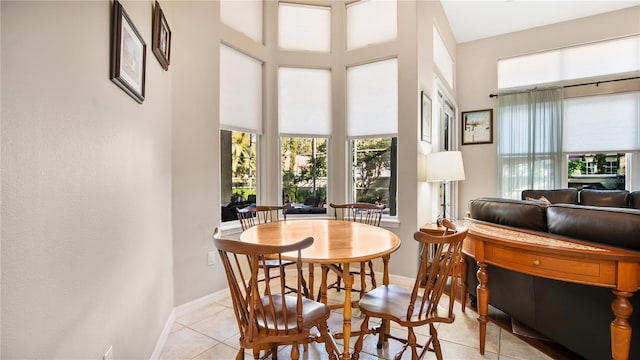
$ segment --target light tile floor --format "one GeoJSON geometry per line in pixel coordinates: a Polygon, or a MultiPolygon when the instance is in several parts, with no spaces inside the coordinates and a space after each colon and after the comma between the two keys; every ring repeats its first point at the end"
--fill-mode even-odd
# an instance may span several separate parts
{"type": "MultiPolygon", "coordinates": [[[[176,319],[161,355],[161,360],[234,359],[239,349],[237,324],[233,314],[230,296],[226,293],[222,293],[216,297],[189,310],[176,314],[176,319]]],[[[437,328],[444,358],[466,360],[484,359],[499,360],[545,360],[551,358],[527,344],[509,332],[490,322],[487,328],[486,350],[484,355],[479,354],[477,313],[468,308],[463,314],[459,302],[454,305],[456,318],[453,324],[439,324],[437,328]]],[[[401,347],[399,342],[391,340],[381,349],[376,348],[377,336],[368,335],[364,340],[364,347],[359,359],[365,360],[392,359],[401,347]]],[[[300,355],[301,359],[327,359],[323,344],[310,344],[308,350],[300,355]]],[[[341,310],[334,310],[329,321],[329,326],[332,331],[341,330],[342,322],[341,310]]],[[[359,329],[361,321],[359,310],[354,310],[352,321],[352,329],[359,329]]],[[[427,340],[428,328],[415,329],[419,342],[427,340]]],[[[290,347],[283,347],[278,354],[279,359],[290,359],[290,347]]],[[[406,331],[392,324],[392,333],[406,336],[406,331]]],[[[342,294],[331,290],[329,299],[335,301],[341,298],[342,294]]],[[[251,350],[245,350],[245,359],[253,359],[251,350]]],[[[429,351],[423,359],[435,359],[435,354],[429,351]]],[[[440,306],[447,307],[450,298],[443,298],[440,306]]],[[[401,359],[411,359],[410,352],[406,350],[401,359]]],[[[350,343],[352,347],[358,337],[353,337],[350,343]]],[[[337,340],[339,347],[343,345],[342,340],[337,340]]],[[[354,299],[359,296],[354,292],[354,299]]]]}

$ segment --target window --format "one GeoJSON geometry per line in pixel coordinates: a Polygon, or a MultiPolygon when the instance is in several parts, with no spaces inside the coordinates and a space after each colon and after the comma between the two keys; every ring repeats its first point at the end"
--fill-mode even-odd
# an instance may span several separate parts
{"type": "Polygon", "coordinates": [[[331,70],[321,69],[281,67],[278,72],[278,99],[279,127],[281,142],[282,199],[283,203],[304,203],[307,197],[314,196],[320,199],[327,199],[327,150],[328,140],[331,130],[331,70]]]}
{"type": "Polygon", "coordinates": [[[281,158],[283,203],[296,203],[301,204],[310,196],[314,196],[320,199],[326,199],[327,195],[327,151],[328,139],[323,138],[281,137],[281,158]]]}
{"type": "Polygon", "coordinates": [[[498,88],[503,89],[538,84],[559,82],[568,80],[593,77],[605,75],[626,73],[640,70],[640,35],[621,38],[565,48],[498,60],[498,88]]]}
{"type": "Polygon", "coordinates": [[[627,163],[630,163],[632,152],[640,151],[640,93],[636,92],[594,96],[565,99],[563,105],[563,150],[568,157],[568,184],[572,187],[586,187],[602,189],[620,189],[631,188],[626,175],[627,163]]]}
{"type": "Polygon", "coordinates": [[[389,214],[393,216],[397,215],[396,195],[397,191],[397,171],[398,85],[397,59],[388,59],[347,68],[347,135],[350,141],[352,173],[351,184],[351,200],[374,203],[379,202],[385,203],[389,209],[389,214]]]}
{"type": "Polygon", "coordinates": [[[568,155],[568,186],[576,188],[611,189],[625,190],[625,185],[627,154],[623,153],[601,153],[597,154],[568,155]]]}
{"type": "Polygon", "coordinates": [[[255,59],[225,45],[220,45],[220,152],[221,212],[222,222],[236,220],[235,208],[244,207],[256,202],[257,191],[257,145],[258,137],[262,132],[262,63],[255,59]]]}
{"type": "Polygon", "coordinates": [[[396,1],[388,0],[365,0],[352,3],[347,5],[347,37],[346,41],[347,49],[349,50],[383,42],[395,40],[397,36],[397,5],[396,1]]]}
{"type": "Polygon", "coordinates": [[[283,49],[305,51],[330,52],[331,22],[331,11],[330,7],[315,6],[287,3],[279,3],[278,27],[279,25],[278,37],[279,47],[283,49]]]}
{"type": "Polygon", "coordinates": [[[225,24],[244,34],[258,42],[262,43],[263,13],[263,0],[245,0],[241,1],[233,0],[222,0],[220,3],[220,13],[221,21],[225,24]]]}
{"type": "Polygon", "coordinates": [[[256,203],[257,189],[257,169],[256,165],[257,153],[257,134],[253,133],[225,130],[221,130],[220,135],[221,176],[222,222],[236,220],[235,208],[242,208],[256,203]]]}
{"type": "Polygon", "coordinates": [[[369,138],[350,140],[350,146],[352,157],[353,170],[352,189],[352,201],[379,204],[386,204],[389,209],[388,212],[390,216],[396,216],[397,151],[397,140],[395,136],[391,138],[369,138]]]}

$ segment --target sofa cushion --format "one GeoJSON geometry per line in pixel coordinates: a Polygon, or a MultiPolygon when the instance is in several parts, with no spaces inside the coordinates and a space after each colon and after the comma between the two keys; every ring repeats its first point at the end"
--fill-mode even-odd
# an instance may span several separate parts
{"type": "Polygon", "coordinates": [[[540,202],[534,201],[516,200],[496,198],[488,198],[486,197],[472,200],[469,205],[469,210],[472,218],[502,225],[547,232],[546,223],[546,210],[548,206],[540,202]]]}
{"type": "Polygon", "coordinates": [[[548,233],[569,237],[601,244],[619,247],[636,251],[640,251],[640,239],[637,234],[640,227],[640,210],[635,209],[613,208],[564,204],[556,204],[548,207],[547,212],[548,233]]]}
{"type": "Polygon", "coordinates": [[[629,192],[625,190],[606,190],[584,189],[579,192],[579,203],[582,205],[608,207],[629,207],[630,200],[629,197],[629,192]]]}
{"type": "Polygon", "coordinates": [[[630,194],[631,201],[630,205],[631,207],[636,209],[640,209],[640,191],[635,191],[630,194]]]}
{"type": "Polygon", "coordinates": [[[577,189],[573,188],[568,188],[566,189],[542,190],[523,190],[521,194],[522,200],[526,200],[528,198],[539,199],[542,197],[546,198],[549,202],[553,204],[557,203],[578,204],[578,193],[577,189]]]}

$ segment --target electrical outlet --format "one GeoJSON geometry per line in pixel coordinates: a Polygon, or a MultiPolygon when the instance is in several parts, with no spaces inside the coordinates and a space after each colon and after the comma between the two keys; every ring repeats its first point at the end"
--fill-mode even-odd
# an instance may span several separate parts
{"type": "Polygon", "coordinates": [[[208,254],[207,263],[210,267],[211,266],[215,265],[216,261],[216,251],[209,251],[208,254]]]}
{"type": "Polygon", "coordinates": [[[113,353],[113,346],[110,346],[106,353],[103,356],[103,360],[114,360],[113,353]]]}

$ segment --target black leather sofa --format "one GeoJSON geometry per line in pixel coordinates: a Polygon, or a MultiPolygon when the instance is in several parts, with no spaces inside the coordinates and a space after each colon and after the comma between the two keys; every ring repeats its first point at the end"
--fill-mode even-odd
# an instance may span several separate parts
{"type": "MultiPolygon", "coordinates": [[[[483,198],[472,200],[469,205],[469,216],[474,219],[516,228],[547,233],[588,243],[595,243],[640,252],[640,192],[631,193],[618,190],[590,190],[560,189],[556,190],[527,190],[522,193],[522,198],[531,200],[514,200],[494,198],[483,198]],[[541,200],[543,196],[549,203],[541,200]]],[[[611,358],[610,335],[610,324],[614,317],[610,306],[614,296],[610,289],[558,281],[524,274],[489,265],[489,303],[553,341],[562,345],[584,358],[596,360],[611,358]]],[[[634,311],[629,320],[633,332],[629,359],[640,359],[640,296],[637,292],[630,300],[634,311]]],[[[474,302],[478,282],[476,278],[477,265],[474,259],[468,257],[468,292],[474,302]]]]}

